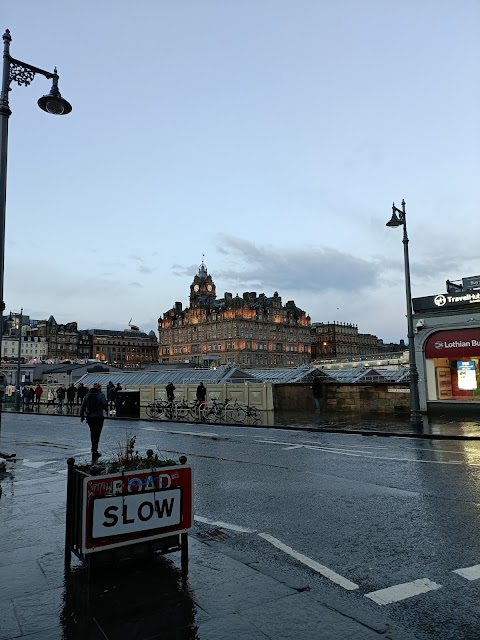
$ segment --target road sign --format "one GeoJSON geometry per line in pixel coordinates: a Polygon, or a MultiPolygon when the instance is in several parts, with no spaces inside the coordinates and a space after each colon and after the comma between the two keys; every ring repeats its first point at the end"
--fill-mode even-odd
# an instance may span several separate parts
{"type": "Polygon", "coordinates": [[[89,476],[84,479],[84,506],[82,539],[83,553],[87,554],[99,550],[123,546],[187,532],[193,527],[193,473],[191,468],[184,465],[96,476],[89,476]]]}

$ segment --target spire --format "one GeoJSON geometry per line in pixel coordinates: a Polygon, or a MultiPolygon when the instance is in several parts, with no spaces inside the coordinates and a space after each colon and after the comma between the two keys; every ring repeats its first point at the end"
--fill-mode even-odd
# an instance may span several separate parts
{"type": "Polygon", "coordinates": [[[202,254],[202,262],[199,268],[198,276],[201,277],[206,277],[208,274],[206,266],[204,262],[204,254],[202,254]]]}

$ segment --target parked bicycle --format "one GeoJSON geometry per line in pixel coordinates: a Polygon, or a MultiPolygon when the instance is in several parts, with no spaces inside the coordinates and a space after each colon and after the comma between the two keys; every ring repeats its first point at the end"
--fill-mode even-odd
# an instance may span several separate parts
{"type": "Polygon", "coordinates": [[[146,407],[146,412],[148,417],[157,419],[174,420],[185,420],[192,418],[197,421],[206,422],[212,422],[222,420],[226,422],[244,423],[248,421],[253,423],[261,419],[255,407],[233,400],[226,399],[223,401],[218,401],[213,399],[208,402],[204,401],[194,400],[189,402],[184,400],[176,401],[172,401],[159,399],[149,403],[146,407]]]}

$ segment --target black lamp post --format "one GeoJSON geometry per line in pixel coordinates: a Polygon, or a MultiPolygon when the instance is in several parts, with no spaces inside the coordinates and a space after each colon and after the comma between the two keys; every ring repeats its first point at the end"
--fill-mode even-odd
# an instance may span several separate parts
{"type": "MultiPolygon", "coordinates": [[[[9,107],[8,94],[11,89],[11,82],[17,82],[19,86],[28,86],[37,74],[42,75],[48,79],[52,79],[52,87],[50,93],[38,99],[38,105],[42,110],[55,115],[65,115],[71,112],[72,107],[61,95],[58,88],[58,81],[59,77],[55,68],[53,73],[46,71],[13,58],[10,54],[10,46],[11,38],[10,31],[7,29],[3,36],[4,45],[3,62],[3,77],[0,98],[0,361],[1,363],[3,327],[3,312],[5,308],[4,295],[4,265],[5,243],[6,197],[7,171],[8,121],[11,111],[9,107]]],[[[0,393],[0,426],[1,424],[1,413],[3,397],[3,393],[0,393]]]]}
{"type": "Polygon", "coordinates": [[[406,205],[405,200],[402,200],[402,209],[398,209],[393,202],[392,211],[392,216],[385,226],[394,227],[403,226],[404,263],[405,271],[405,281],[407,312],[408,335],[409,349],[409,368],[410,390],[410,421],[412,425],[418,427],[422,425],[422,416],[420,410],[418,383],[419,378],[416,363],[416,359],[414,342],[413,315],[410,278],[410,271],[408,245],[409,241],[407,233],[406,220],[406,205]]]}

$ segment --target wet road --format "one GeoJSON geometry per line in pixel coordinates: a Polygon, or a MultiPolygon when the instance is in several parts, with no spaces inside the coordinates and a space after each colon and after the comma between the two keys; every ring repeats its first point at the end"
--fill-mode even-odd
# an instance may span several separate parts
{"type": "MultiPolygon", "coordinates": [[[[122,421],[107,421],[101,441],[103,454],[113,453],[129,434],[136,434],[138,450],[157,449],[172,458],[185,453],[195,472],[195,509],[199,535],[218,539],[219,544],[241,552],[273,573],[286,575],[301,588],[306,588],[322,602],[350,610],[357,618],[377,611],[420,639],[451,639],[477,640],[480,635],[480,538],[480,441],[423,440],[238,427],[122,421]]],[[[79,462],[89,454],[88,430],[78,420],[28,414],[16,416],[11,425],[5,418],[0,449],[32,451],[18,462],[11,482],[1,482],[5,494],[15,490],[15,478],[21,480],[23,471],[37,470],[39,477],[65,469],[65,459],[73,454],[79,462]]]]}

